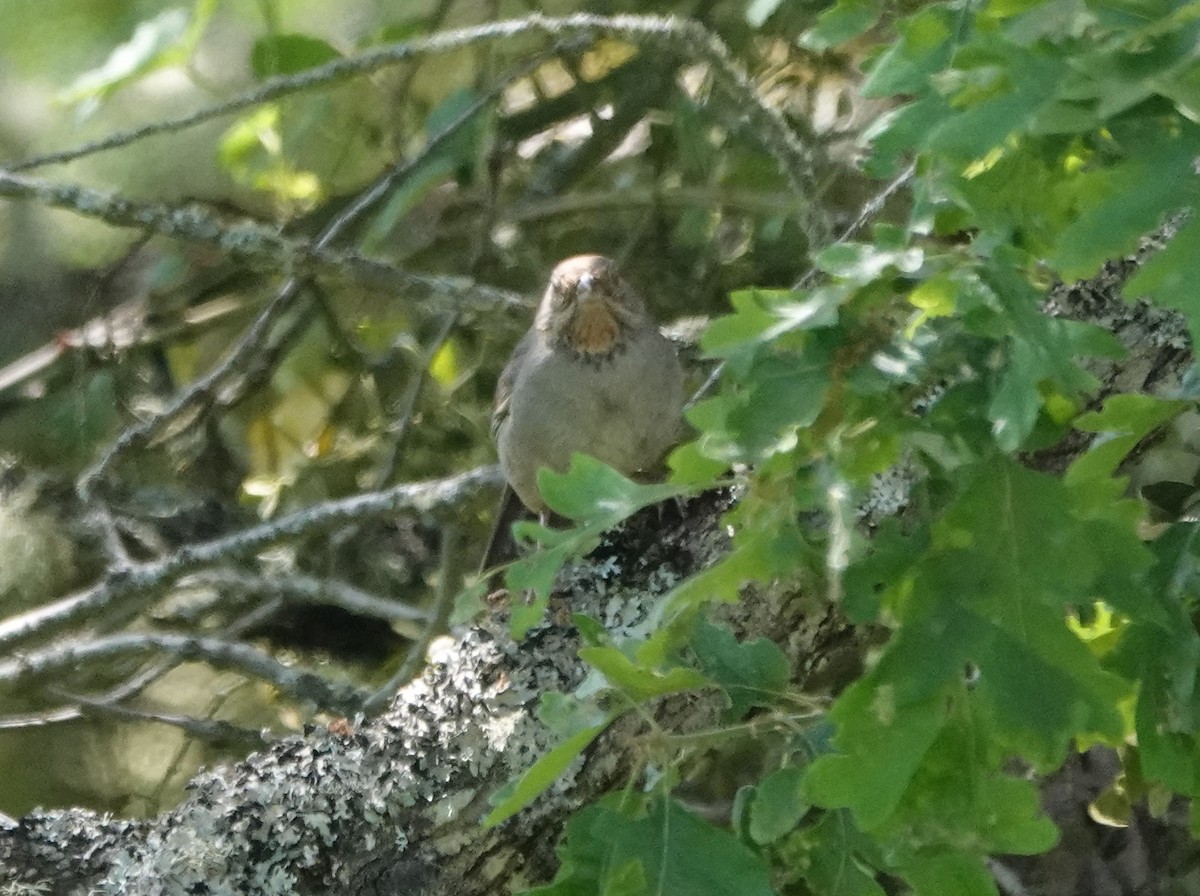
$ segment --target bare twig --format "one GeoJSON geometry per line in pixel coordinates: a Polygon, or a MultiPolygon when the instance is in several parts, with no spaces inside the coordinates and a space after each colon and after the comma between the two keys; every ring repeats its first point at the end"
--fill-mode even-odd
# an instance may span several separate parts
{"type": "Polygon", "coordinates": [[[382,487],[394,477],[403,453],[403,448],[414,416],[417,403],[428,377],[428,369],[450,335],[459,318],[457,314],[451,313],[446,315],[433,338],[420,357],[401,403],[388,427],[393,444],[387,460],[380,469],[376,482],[377,487],[382,487]]]}
{"type": "Polygon", "coordinates": [[[297,573],[273,573],[269,575],[259,575],[229,568],[221,568],[201,572],[187,578],[179,584],[184,587],[194,584],[241,591],[245,593],[279,595],[285,602],[294,601],[338,607],[351,613],[380,619],[402,626],[405,632],[415,635],[417,625],[427,623],[431,617],[430,613],[405,603],[370,593],[349,583],[297,573]]]}
{"type": "MultiPolygon", "coordinates": [[[[890,181],[864,204],[857,217],[831,244],[842,243],[856,236],[881,210],[886,202],[910,182],[915,174],[916,164],[912,162],[908,167],[890,181]]],[[[803,289],[810,285],[818,274],[815,266],[809,269],[792,288],[803,289]]]]}
{"type": "Polygon", "coordinates": [[[299,701],[315,703],[320,708],[345,714],[355,712],[368,695],[350,684],[330,681],[314,673],[291,668],[263,652],[242,643],[209,637],[169,633],[126,632],[86,640],[66,641],[0,661],[0,682],[11,688],[25,686],[80,664],[139,654],[168,652],[181,661],[201,661],[217,668],[235,669],[251,677],[268,681],[284,693],[299,701]]]}
{"type": "Polygon", "coordinates": [[[80,706],[80,716],[108,717],[116,720],[150,722],[179,728],[190,737],[215,746],[227,746],[233,744],[248,747],[263,746],[271,741],[262,731],[252,730],[227,721],[211,718],[202,718],[153,710],[139,709],[83,696],[63,693],[63,696],[76,702],[80,706]]]}
{"type": "Polygon", "coordinates": [[[153,135],[179,131],[203,122],[288,95],[323,86],[425,55],[453,50],[483,42],[518,38],[540,33],[558,37],[583,37],[616,36],[644,46],[672,51],[692,60],[701,60],[711,67],[715,85],[730,97],[801,194],[811,193],[814,177],[811,150],[800,142],[778,111],[768,106],[720,39],[696,21],[636,15],[603,16],[583,13],[562,17],[535,15],[446,31],[327,63],[297,74],[270,78],[254,89],[180,117],[150,124],[87,144],[8,165],[9,170],[18,171],[67,161],[126,145],[153,135]]]}
{"type": "MultiPolygon", "coordinates": [[[[181,420],[190,423],[202,418],[219,403],[231,404],[239,398],[250,379],[242,373],[262,356],[263,345],[306,285],[307,277],[292,275],[235,346],[218,365],[178,394],[163,410],[123,431],[96,463],[79,478],[78,490],[85,502],[90,501],[95,484],[122,454],[134,447],[146,444],[158,433],[181,420]]],[[[481,96],[444,128],[430,138],[420,152],[410,159],[395,166],[364,191],[325,227],[313,244],[314,251],[323,251],[357,218],[366,212],[396,184],[404,180],[431,154],[457,133],[502,91],[519,73],[513,73],[490,92],[481,96]]],[[[275,339],[275,351],[299,328],[294,326],[275,339]]]]}
{"type": "MultiPolygon", "coordinates": [[[[85,699],[93,709],[97,706],[115,707],[139,695],[149,686],[163,677],[183,660],[178,657],[171,657],[152,662],[125,681],[99,695],[70,695],[56,687],[48,688],[49,692],[58,698],[76,700],[74,704],[38,712],[0,717],[0,730],[40,727],[78,719],[88,713],[81,704],[85,699]]],[[[275,599],[259,605],[227,626],[224,631],[227,637],[237,637],[255,628],[274,615],[284,605],[281,600],[275,599]]]]}
{"type": "Polygon", "coordinates": [[[308,532],[374,517],[394,515],[403,511],[426,512],[457,503],[481,488],[500,486],[503,478],[498,466],[487,466],[444,479],[408,484],[319,504],[215,540],[186,545],[163,559],[136,564],[110,573],[90,587],[40,607],[0,621],[0,649],[8,649],[36,635],[46,635],[80,619],[102,611],[125,599],[139,598],[147,602],[187,574],[247,555],[270,544],[308,532]]]}
{"type": "Polygon", "coordinates": [[[361,711],[370,714],[383,708],[395,695],[399,689],[417,675],[425,662],[428,649],[434,638],[446,630],[459,586],[459,577],[456,573],[460,555],[457,527],[451,524],[442,529],[441,559],[434,613],[418,639],[410,648],[400,669],[382,686],[367,698],[362,705],[361,711]]]}
{"type": "MultiPolygon", "coordinates": [[[[155,811],[163,807],[163,796],[172,779],[178,775],[184,760],[192,746],[192,738],[182,738],[178,744],[170,761],[163,770],[158,783],[147,797],[147,804],[155,811]]],[[[197,718],[189,720],[198,726],[211,724],[215,715],[228,699],[233,689],[227,686],[213,695],[202,719],[197,718]]],[[[193,729],[199,734],[204,728],[197,727],[193,729]]]]}

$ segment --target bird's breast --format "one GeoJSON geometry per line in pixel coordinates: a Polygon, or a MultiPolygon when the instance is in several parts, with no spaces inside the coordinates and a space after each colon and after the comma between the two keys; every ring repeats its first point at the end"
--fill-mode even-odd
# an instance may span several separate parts
{"type": "Polygon", "coordinates": [[[658,456],[674,439],[680,427],[682,399],[682,372],[671,346],[655,331],[633,334],[626,345],[600,359],[544,347],[532,353],[513,392],[511,416],[515,436],[546,465],[560,467],[574,451],[588,453],[628,473],[658,460],[658,456]]]}

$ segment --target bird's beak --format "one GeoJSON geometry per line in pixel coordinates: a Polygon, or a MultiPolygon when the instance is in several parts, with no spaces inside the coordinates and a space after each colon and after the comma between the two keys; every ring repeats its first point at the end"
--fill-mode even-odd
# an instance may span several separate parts
{"type": "Polygon", "coordinates": [[[578,280],[578,293],[582,296],[586,297],[590,292],[595,283],[595,278],[593,274],[589,273],[583,273],[578,280]]]}

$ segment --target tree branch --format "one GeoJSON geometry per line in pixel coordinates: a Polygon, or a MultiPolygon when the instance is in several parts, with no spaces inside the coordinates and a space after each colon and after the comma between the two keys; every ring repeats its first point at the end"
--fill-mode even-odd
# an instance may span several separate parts
{"type": "Polygon", "coordinates": [[[388,516],[403,512],[427,512],[461,502],[481,488],[501,485],[502,477],[498,466],[486,466],[446,479],[403,485],[320,504],[215,540],[186,545],[165,558],[110,571],[100,582],[69,596],[0,621],[0,650],[10,650],[36,636],[46,637],[72,623],[133,600],[146,604],[188,573],[243,557],[267,545],[306,533],[372,517],[388,516]]]}
{"type": "Polygon", "coordinates": [[[777,110],[767,105],[721,39],[696,21],[635,15],[604,16],[581,13],[560,18],[535,14],[525,18],[500,21],[446,31],[327,63],[297,74],[270,78],[254,89],[180,117],[150,124],[87,144],[7,165],[9,171],[20,171],[68,161],[123,146],[154,135],[176,132],[262,103],[379,70],[424,55],[445,52],[484,42],[514,39],[537,34],[559,37],[595,38],[601,36],[624,38],[636,44],[674,52],[682,57],[710,65],[715,83],[747,117],[747,122],[781,166],[800,195],[811,195],[814,179],[812,150],[801,143],[777,110]]]}

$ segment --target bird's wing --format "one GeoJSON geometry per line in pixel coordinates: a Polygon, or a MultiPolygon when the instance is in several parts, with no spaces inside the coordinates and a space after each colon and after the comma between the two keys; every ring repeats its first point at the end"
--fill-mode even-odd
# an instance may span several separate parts
{"type": "Polygon", "coordinates": [[[531,328],[517,344],[509,361],[501,373],[497,383],[493,401],[491,428],[493,439],[497,439],[501,425],[508,415],[513,388],[522,366],[532,347],[535,337],[535,332],[531,328]]]}

